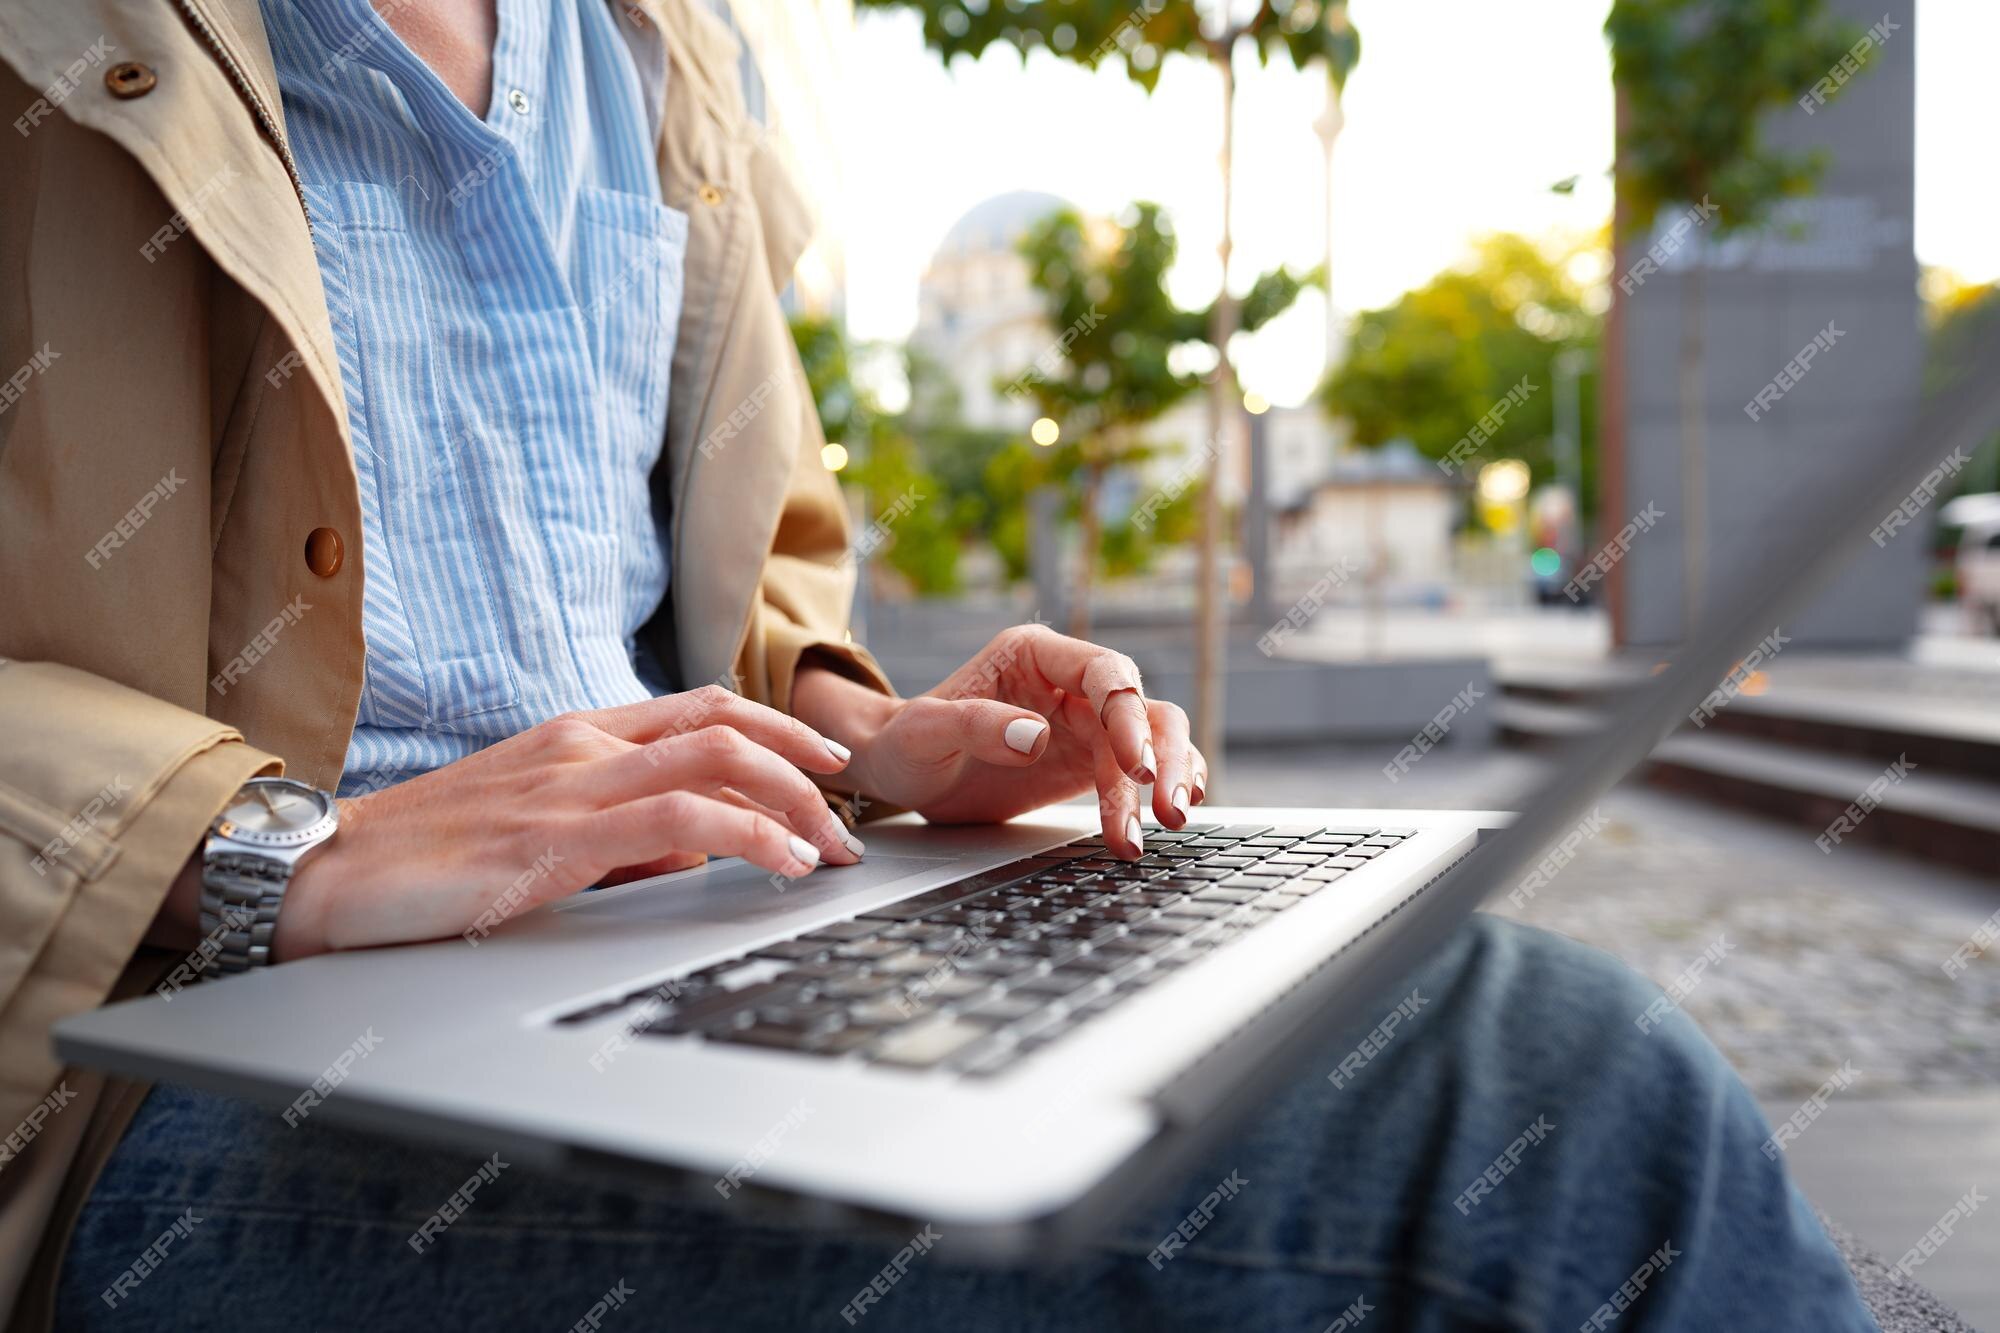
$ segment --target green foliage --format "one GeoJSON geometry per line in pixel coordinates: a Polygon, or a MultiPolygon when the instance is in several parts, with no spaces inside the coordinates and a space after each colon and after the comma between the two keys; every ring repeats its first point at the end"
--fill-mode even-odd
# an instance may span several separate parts
{"type": "Polygon", "coordinates": [[[1300,69],[1319,59],[1338,86],[1359,60],[1359,38],[1348,19],[1345,0],[1262,0],[1252,15],[1226,30],[1205,29],[1202,10],[1186,0],[861,0],[860,9],[910,9],[921,16],[925,41],[945,63],[962,54],[976,58],[994,43],[1016,50],[1024,57],[1038,49],[1091,69],[1112,61],[1121,64],[1130,78],[1150,92],[1156,86],[1165,54],[1183,54],[1216,61],[1242,39],[1253,43],[1261,63],[1281,56],[1300,69]]]}
{"type": "Polygon", "coordinates": [[[1811,192],[1824,168],[1823,153],[1783,153],[1762,142],[1759,123],[1766,110],[1791,104],[1831,69],[1858,39],[1859,27],[1827,16],[1825,0],[1615,0],[1605,25],[1624,116],[1618,146],[1619,194],[1630,230],[1647,231],[1660,211],[1709,198],[1721,211],[1709,226],[1717,235],[1763,223],[1778,200],[1811,192]]]}
{"type": "MultiPolygon", "coordinates": [[[[1600,321],[1585,308],[1584,295],[1558,264],[1523,236],[1502,234],[1481,239],[1468,265],[1443,272],[1386,308],[1359,314],[1350,333],[1347,354],[1317,392],[1324,410],[1351,422],[1354,443],[1370,447],[1404,437],[1430,458],[1445,457],[1492,406],[1525,378],[1533,389],[1478,449],[1476,458],[1518,457],[1528,462],[1537,482],[1553,477],[1554,358],[1565,348],[1595,349],[1600,321]]],[[[1594,394],[1586,377],[1581,437],[1587,444],[1594,439],[1594,394]]],[[[1587,495],[1592,450],[1584,449],[1587,495]]]]}

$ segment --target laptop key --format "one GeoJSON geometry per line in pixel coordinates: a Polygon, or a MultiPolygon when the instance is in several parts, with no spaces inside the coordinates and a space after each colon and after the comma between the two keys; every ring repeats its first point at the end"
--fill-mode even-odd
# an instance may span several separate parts
{"type": "Polygon", "coordinates": [[[794,961],[810,961],[825,957],[829,947],[824,943],[801,939],[780,941],[753,952],[752,958],[794,961]]]}
{"type": "Polygon", "coordinates": [[[834,943],[844,943],[873,937],[881,930],[881,926],[871,921],[851,920],[833,923],[801,936],[804,940],[834,943]]]}
{"type": "Polygon", "coordinates": [[[880,1062],[914,1068],[928,1068],[990,1034],[990,1027],[967,1018],[940,1018],[926,1020],[889,1034],[872,1052],[872,1058],[880,1062]]]}

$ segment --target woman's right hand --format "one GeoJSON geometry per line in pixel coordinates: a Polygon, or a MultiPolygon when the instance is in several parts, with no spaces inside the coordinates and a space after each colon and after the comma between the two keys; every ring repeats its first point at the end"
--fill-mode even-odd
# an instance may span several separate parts
{"type": "Polygon", "coordinates": [[[505,919],[608,879],[628,879],[698,864],[707,856],[737,856],[786,877],[803,876],[819,863],[852,864],[863,850],[804,773],[834,774],[846,767],[848,752],[804,724],[716,685],[631,705],[558,717],[447,766],[383,791],[339,802],[341,826],[333,838],[302,861],[286,894],[274,944],[281,960],[327,951],[450,937],[505,919]]]}

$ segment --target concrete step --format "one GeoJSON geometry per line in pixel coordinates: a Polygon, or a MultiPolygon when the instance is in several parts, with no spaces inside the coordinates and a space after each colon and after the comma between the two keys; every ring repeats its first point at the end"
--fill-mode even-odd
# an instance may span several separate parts
{"type": "MultiPolygon", "coordinates": [[[[1683,731],[1662,741],[1649,759],[1644,774],[1656,784],[1736,807],[1755,810],[1803,826],[1815,841],[1853,806],[1899,755],[1893,751],[1868,757],[1710,731],[1702,733],[1683,731]]],[[[1917,760],[1912,769],[1879,791],[1878,803],[1826,849],[1831,854],[1850,841],[1861,841],[2000,877],[2000,782],[1964,773],[1927,769],[1917,760]]]]}

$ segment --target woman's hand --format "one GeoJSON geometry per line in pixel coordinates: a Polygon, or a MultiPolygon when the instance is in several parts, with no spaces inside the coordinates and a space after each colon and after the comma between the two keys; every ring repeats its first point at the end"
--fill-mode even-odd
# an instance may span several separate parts
{"type": "Polygon", "coordinates": [[[818,863],[851,864],[863,851],[801,769],[831,777],[847,767],[848,752],[802,723],[714,686],[631,705],[556,718],[450,765],[381,792],[340,802],[340,827],[333,839],[302,862],[288,890],[275,941],[280,957],[446,937],[506,918],[607,879],[628,879],[698,864],[708,855],[739,856],[786,877],[804,876],[818,863]]]}
{"type": "Polygon", "coordinates": [[[794,685],[793,706],[798,715],[852,745],[855,759],[837,785],[856,788],[869,798],[911,808],[936,822],[998,821],[1096,789],[1106,841],[1123,857],[1140,856],[1140,788],[1151,783],[1153,811],[1164,826],[1178,829],[1205,795],[1207,764],[1189,740],[1187,717],[1177,705],[1145,699],[1137,668],[1122,654],[1030,624],[1008,628],[934,690],[908,701],[885,697],[823,669],[802,669],[794,685]]]}

